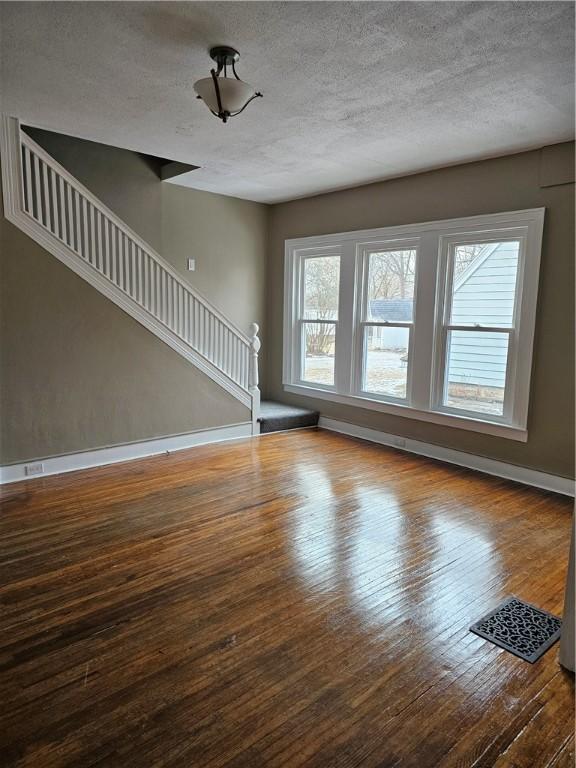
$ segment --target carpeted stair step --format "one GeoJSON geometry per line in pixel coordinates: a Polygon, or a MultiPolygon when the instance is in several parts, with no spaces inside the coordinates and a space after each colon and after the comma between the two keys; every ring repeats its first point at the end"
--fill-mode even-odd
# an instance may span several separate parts
{"type": "Polygon", "coordinates": [[[261,404],[261,412],[259,420],[261,433],[266,433],[306,427],[313,427],[318,425],[319,413],[315,411],[270,401],[263,401],[261,404]]]}

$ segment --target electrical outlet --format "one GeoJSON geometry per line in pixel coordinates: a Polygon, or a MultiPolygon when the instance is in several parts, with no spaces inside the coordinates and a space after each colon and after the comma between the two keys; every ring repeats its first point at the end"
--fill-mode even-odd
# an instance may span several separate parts
{"type": "Polygon", "coordinates": [[[403,438],[399,437],[395,437],[393,441],[394,445],[397,447],[401,448],[405,448],[406,444],[406,440],[403,438]]]}
{"type": "Polygon", "coordinates": [[[193,258],[188,258],[187,263],[187,267],[188,271],[195,271],[195,259],[193,258]]]}
{"type": "Polygon", "coordinates": [[[24,470],[26,476],[38,475],[44,473],[44,464],[41,462],[25,465],[24,470]]]}

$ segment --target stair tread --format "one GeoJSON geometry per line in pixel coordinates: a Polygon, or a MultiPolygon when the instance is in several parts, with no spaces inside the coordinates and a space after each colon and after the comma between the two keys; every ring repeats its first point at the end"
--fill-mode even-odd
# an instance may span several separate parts
{"type": "Polygon", "coordinates": [[[261,405],[259,421],[261,425],[261,433],[314,426],[318,424],[319,412],[312,410],[271,401],[263,401],[261,405]]]}
{"type": "Polygon", "coordinates": [[[317,414],[317,412],[313,410],[289,405],[272,401],[262,401],[260,410],[261,414],[261,417],[266,418],[286,416],[299,416],[304,415],[317,414]]]}

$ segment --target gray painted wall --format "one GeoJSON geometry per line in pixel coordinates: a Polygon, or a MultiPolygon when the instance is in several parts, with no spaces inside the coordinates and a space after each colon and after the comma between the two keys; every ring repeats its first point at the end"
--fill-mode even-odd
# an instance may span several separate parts
{"type": "Polygon", "coordinates": [[[251,417],[247,409],[56,259],[2,218],[0,272],[1,299],[0,326],[0,412],[2,416],[0,463],[6,464],[136,441],[247,421],[251,417]]]}
{"type": "MultiPolygon", "coordinates": [[[[132,153],[53,134],[34,133],[37,140],[133,228],[168,258],[206,297],[245,330],[252,320],[261,321],[265,353],[261,372],[264,394],[292,403],[314,406],[330,417],[564,476],[573,476],[574,368],[574,186],[565,172],[573,157],[573,144],[435,171],[269,207],[159,183],[156,162],[132,153]],[[291,395],[282,391],[281,380],[284,239],[294,237],[536,207],[547,208],[527,444],[291,395]],[[197,259],[197,272],[187,273],[184,266],[188,255],[197,259]]],[[[248,411],[11,225],[4,223],[0,236],[2,366],[0,374],[3,441],[0,448],[0,462],[9,463],[248,420],[248,411]]]]}
{"type": "MultiPolygon", "coordinates": [[[[249,421],[250,411],[9,223],[2,218],[0,232],[0,404],[1,422],[0,464],[6,464],[249,421]]],[[[182,188],[182,201],[169,225],[186,233],[174,241],[184,244],[195,237],[188,224],[202,217],[204,230],[211,232],[212,252],[218,253],[217,268],[210,258],[203,259],[198,274],[203,276],[207,298],[231,317],[240,304],[245,283],[254,286],[245,304],[252,304],[255,319],[261,321],[264,303],[264,273],[265,207],[204,193],[191,194],[182,188]],[[242,244],[243,283],[233,272],[237,265],[229,245],[237,238],[242,244]],[[230,255],[228,282],[223,262],[230,255]],[[206,274],[216,270],[216,281],[206,274]],[[221,216],[223,204],[228,214],[221,216]]],[[[29,131],[37,141],[157,250],[162,251],[162,184],[159,179],[157,162],[130,152],[45,132],[29,131]]],[[[240,312],[233,319],[240,325],[244,321],[240,312]]],[[[175,244],[171,253],[179,254],[175,244]]]]}
{"type": "Polygon", "coordinates": [[[574,477],[574,145],[563,144],[536,151],[453,167],[275,205],[271,210],[268,271],[267,360],[266,395],[298,405],[314,407],[329,417],[403,436],[567,477],[574,477]],[[282,364],[283,276],[284,240],[292,238],[531,208],[541,206],[547,208],[544,236],[528,430],[530,438],[526,444],[500,438],[285,393],[281,381],[282,364]],[[566,167],[573,169],[567,177],[566,167]]]}
{"type": "Polygon", "coordinates": [[[162,255],[195,287],[244,332],[248,333],[251,322],[257,322],[264,332],[267,222],[268,206],[261,204],[178,186],[170,183],[162,183],[162,255]],[[187,258],[196,258],[195,272],[186,271],[187,258]]]}
{"type": "Polygon", "coordinates": [[[26,132],[51,155],[155,249],[160,250],[162,246],[160,161],[121,149],[42,130],[26,127],[26,132]]]}

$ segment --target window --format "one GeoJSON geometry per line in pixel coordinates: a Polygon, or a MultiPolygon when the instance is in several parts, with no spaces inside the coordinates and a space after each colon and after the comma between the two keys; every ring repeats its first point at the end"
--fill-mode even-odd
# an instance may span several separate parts
{"type": "Polygon", "coordinates": [[[504,412],[510,341],[515,329],[516,286],[521,242],[517,239],[507,241],[455,243],[449,245],[445,310],[442,341],[445,350],[443,363],[444,373],[441,404],[447,409],[502,417],[504,412]]]}
{"type": "Polygon", "coordinates": [[[287,390],[433,422],[526,440],[530,375],[544,209],[517,212],[286,241],[284,357],[284,385],[287,390]]]}
{"type": "Polygon", "coordinates": [[[411,332],[412,331],[416,258],[416,248],[404,247],[393,248],[389,247],[371,248],[364,252],[364,269],[366,274],[364,286],[362,332],[362,391],[391,399],[406,400],[411,332]]]}
{"type": "Polygon", "coordinates": [[[338,319],[340,265],[340,255],[307,255],[302,260],[302,273],[301,284],[302,292],[300,329],[299,333],[301,354],[300,377],[303,382],[313,383],[326,387],[333,387],[335,382],[334,364],[336,335],[338,319]]]}

